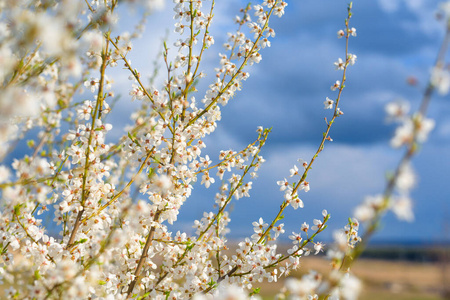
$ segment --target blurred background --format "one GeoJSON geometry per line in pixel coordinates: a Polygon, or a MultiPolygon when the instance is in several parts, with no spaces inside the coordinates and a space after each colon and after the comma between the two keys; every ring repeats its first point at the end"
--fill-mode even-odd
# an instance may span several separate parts
{"type": "MultiPolygon", "coordinates": [[[[389,145],[395,126],[386,122],[384,108],[388,102],[403,99],[410,102],[413,112],[418,108],[445,31],[445,21],[437,18],[440,1],[428,0],[373,0],[354,2],[351,26],[357,28],[357,37],[350,39],[349,52],[358,55],[357,63],[349,68],[340,106],[344,114],[333,126],[330,134],[334,141],[327,144],[308,175],[311,191],[299,194],[306,207],[298,210],[287,209],[284,220],[286,232],[298,231],[303,222],[312,223],[314,218],[320,219],[322,210],[326,208],[331,215],[328,229],[318,239],[330,244],[333,231],[344,226],[356,207],[367,196],[382,193],[386,182],[386,173],[394,169],[403,153],[402,149],[392,150],[389,145]]],[[[273,128],[262,154],[267,161],[261,169],[251,191],[251,197],[234,202],[231,214],[230,239],[236,241],[253,233],[251,223],[261,217],[268,222],[275,216],[284,196],[275,182],[289,177],[289,171],[299,158],[309,161],[319,145],[325,126],[324,117],[331,118],[331,111],[322,109],[326,96],[335,99],[337,93],[330,90],[330,86],[341,77],[341,72],[334,70],[333,62],[345,54],[345,41],[337,38],[337,31],[344,28],[348,1],[336,0],[288,1],[285,15],[280,19],[274,17],[269,25],[277,31],[271,47],[262,50],[262,61],[249,69],[251,76],[244,84],[243,91],[225,107],[217,130],[205,140],[207,152],[213,161],[217,161],[219,150],[241,150],[255,139],[257,125],[273,128]]],[[[373,238],[364,258],[354,269],[374,293],[365,295],[366,299],[439,299],[450,285],[448,267],[448,245],[450,241],[450,213],[448,185],[450,180],[450,97],[434,94],[429,110],[429,116],[437,122],[435,128],[412,163],[419,180],[413,193],[415,221],[410,223],[399,221],[389,212],[385,217],[379,231],[373,238]]],[[[166,10],[149,17],[145,34],[134,42],[134,48],[129,57],[143,76],[153,74],[155,57],[161,52],[161,40],[166,39],[172,54],[176,54],[171,4],[166,3],[166,10]]],[[[222,46],[226,39],[226,32],[236,30],[231,20],[247,2],[237,0],[217,1],[215,16],[210,32],[215,37],[215,43],[205,55],[202,68],[208,76],[198,87],[197,100],[202,99],[202,93],[213,80],[213,68],[218,66],[218,52],[225,52],[222,46]]],[[[178,223],[172,230],[181,229],[192,232],[193,220],[201,218],[204,211],[213,211],[214,196],[218,186],[217,182],[208,190],[197,184],[192,195],[181,210],[178,223]]],[[[130,123],[128,117],[133,107],[127,99],[131,83],[126,72],[111,73],[116,85],[116,93],[121,94],[119,122],[130,123]]],[[[139,12],[127,10],[128,18],[123,18],[118,28],[123,26],[132,28],[139,12]]],[[[156,86],[165,79],[165,70],[161,68],[155,82],[156,86]]],[[[313,260],[308,262],[319,268],[322,264],[313,260]]],[[[124,131],[116,130],[117,137],[124,131]]]]}

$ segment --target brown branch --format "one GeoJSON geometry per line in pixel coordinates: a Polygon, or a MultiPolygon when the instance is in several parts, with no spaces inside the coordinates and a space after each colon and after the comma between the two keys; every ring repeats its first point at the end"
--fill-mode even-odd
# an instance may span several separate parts
{"type": "MultiPolygon", "coordinates": [[[[131,297],[131,294],[136,284],[139,282],[140,278],[141,271],[145,261],[148,256],[148,251],[151,244],[153,240],[154,232],[155,234],[155,226],[154,224],[151,228],[149,233],[138,264],[136,268],[134,276],[135,276],[134,280],[130,283],[127,292],[127,299],[131,297]]],[[[153,219],[153,222],[158,222],[158,220],[162,212],[161,210],[157,210],[153,219]]]]}

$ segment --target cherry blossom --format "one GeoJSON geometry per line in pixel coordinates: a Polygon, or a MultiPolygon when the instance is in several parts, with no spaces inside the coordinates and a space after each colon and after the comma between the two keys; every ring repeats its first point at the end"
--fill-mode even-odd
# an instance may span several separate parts
{"type": "MultiPolygon", "coordinates": [[[[0,280],[8,284],[2,297],[30,299],[121,299],[136,298],[163,299],[249,299],[249,291],[261,284],[276,282],[302,265],[302,257],[326,251],[325,244],[317,239],[327,226],[331,215],[325,210],[311,225],[299,219],[296,231],[289,235],[292,245],[286,250],[278,246],[287,229],[282,218],[287,210],[302,208],[308,204],[308,198],[299,194],[310,190],[308,173],[326,141],[332,141],[328,133],[333,122],[343,114],[339,108],[348,66],[356,62],[357,56],[347,51],[333,64],[342,76],[330,88],[340,94],[333,100],[326,98],[325,109],[335,109],[317,152],[307,161],[301,160],[289,170],[290,176],[276,182],[282,194],[273,201],[274,219],[247,222],[252,232],[233,244],[228,237],[233,204],[250,196],[266,160],[261,154],[271,130],[258,126],[253,140],[239,149],[225,149],[213,154],[204,139],[216,131],[223,116],[221,110],[243,90],[254,69],[248,67],[264,62],[265,48],[270,47],[276,34],[271,19],[285,15],[287,3],[281,0],[265,0],[241,10],[232,31],[225,37],[215,37],[212,22],[220,13],[215,10],[214,1],[192,0],[174,0],[171,5],[176,39],[161,43],[164,79],[152,81],[129,60],[134,39],[142,33],[144,21],[137,21],[135,32],[122,32],[118,22],[123,12],[122,5],[131,5],[147,16],[163,6],[163,0],[93,1],[30,2],[26,7],[19,1],[13,1],[1,9],[14,21],[7,24],[1,21],[0,78],[5,82],[0,100],[0,117],[7,121],[0,124],[0,185],[2,200],[0,219],[0,235],[2,241],[0,280]],[[217,188],[216,193],[202,204],[198,219],[174,233],[172,229],[185,205],[190,205],[195,189],[217,188]],[[119,93],[126,101],[139,101],[124,131],[114,130],[119,121],[111,118],[110,113],[118,108],[114,104],[119,93]],[[4,159],[9,150],[29,132],[36,132],[35,140],[28,142],[26,155],[18,154],[9,165],[4,159]],[[116,81],[108,76],[112,68],[129,80],[123,96],[116,81]],[[217,65],[206,75],[204,61],[212,57],[217,65]],[[214,42],[224,40],[222,53],[212,53],[214,42]],[[16,289],[17,282],[27,282],[22,289],[16,289]]],[[[318,299],[319,288],[329,287],[328,294],[354,299],[361,286],[353,276],[336,272],[327,277],[311,271],[300,279],[288,279],[285,289],[297,298],[318,299]]],[[[371,221],[387,206],[402,219],[412,220],[412,203],[408,193],[417,181],[409,164],[399,170],[394,186],[397,194],[389,204],[384,196],[369,197],[354,213],[362,221],[371,221]]],[[[424,142],[435,123],[420,113],[407,118],[407,108],[393,105],[386,110],[400,122],[393,141],[394,146],[407,146],[410,141],[424,142]]],[[[348,224],[336,234],[327,256],[334,267],[360,243],[359,221],[351,217],[348,224]]],[[[441,91],[448,91],[447,74],[443,70],[434,70],[432,84],[441,91]]],[[[352,14],[350,4],[344,30],[337,31],[338,38],[356,36],[356,29],[347,24],[352,14]]]]}
{"type": "Polygon", "coordinates": [[[334,101],[330,99],[329,100],[328,96],[324,102],[325,109],[332,109],[334,104],[334,101]]]}

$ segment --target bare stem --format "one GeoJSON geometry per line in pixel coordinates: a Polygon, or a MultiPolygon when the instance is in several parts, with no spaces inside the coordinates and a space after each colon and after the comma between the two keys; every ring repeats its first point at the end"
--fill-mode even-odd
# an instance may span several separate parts
{"type": "MultiPolygon", "coordinates": [[[[139,261],[134,274],[135,278],[134,279],[129,285],[127,293],[127,299],[131,297],[132,292],[136,284],[139,282],[142,269],[143,266],[147,257],[148,257],[148,251],[151,244],[152,243],[155,231],[155,226],[154,224],[151,228],[147,238],[146,243],[143,249],[142,254],[139,261]]],[[[157,210],[154,216],[153,221],[154,222],[158,222],[159,217],[162,212],[161,210],[157,210]]]]}

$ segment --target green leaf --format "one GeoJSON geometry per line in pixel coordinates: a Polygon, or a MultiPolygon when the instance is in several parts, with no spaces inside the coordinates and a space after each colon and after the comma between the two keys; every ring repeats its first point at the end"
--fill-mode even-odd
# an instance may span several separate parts
{"type": "Polygon", "coordinates": [[[249,296],[253,296],[253,295],[261,293],[260,292],[260,288],[259,287],[257,288],[253,288],[251,294],[250,292],[249,296]]]}
{"type": "Polygon", "coordinates": [[[148,174],[147,175],[149,179],[155,174],[153,173],[155,173],[153,168],[150,168],[148,174]]]}
{"type": "Polygon", "coordinates": [[[136,138],[130,134],[130,132],[127,133],[127,134],[131,141],[140,147],[142,147],[136,138]]]}
{"type": "Polygon", "coordinates": [[[20,208],[25,204],[23,203],[19,204],[18,203],[15,207],[14,205],[14,212],[16,215],[20,215],[20,208]]]}
{"type": "Polygon", "coordinates": [[[35,279],[38,280],[42,277],[41,276],[39,270],[35,270],[34,275],[35,279]]]}
{"type": "MultiPolygon", "coordinates": [[[[138,297],[137,300],[139,300],[143,299],[148,296],[149,296],[151,292],[148,292],[143,295],[138,297]]],[[[165,292],[166,296],[166,299],[168,299],[168,296],[170,293],[171,292],[165,292]],[[169,293],[168,295],[167,293],[168,293],[169,293]]]]}
{"type": "Polygon", "coordinates": [[[207,283],[208,286],[213,287],[216,283],[217,282],[213,281],[212,277],[210,281],[210,282],[207,283]]]}
{"type": "Polygon", "coordinates": [[[79,239],[81,240],[74,242],[74,245],[81,244],[86,242],[89,240],[86,238],[82,239],[79,239]]]}
{"type": "Polygon", "coordinates": [[[193,243],[191,243],[187,245],[186,250],[189,250],[187,251],[192,250],[192,248],[193,248],[195,244],[193,243]]]}

